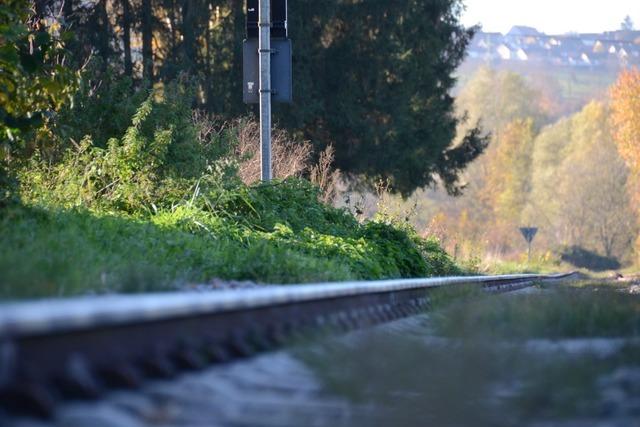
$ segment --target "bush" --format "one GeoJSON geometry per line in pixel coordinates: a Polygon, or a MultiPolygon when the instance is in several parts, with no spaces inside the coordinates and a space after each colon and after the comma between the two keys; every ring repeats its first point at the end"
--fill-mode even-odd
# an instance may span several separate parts
{"type": "Polygon", "coordinates": [[[144,87],[136,88],[130,78],[118,76],[117,72],[107,67],[105,71],[100,59],[94,58],[84,72],[78,89],[73,96],[73,101],[58,112],[53,124],[53,136],[59,149],[58,154],[71,147],[89,135],[94,145],[101,148],[105,148],[109,140],[114,137],[121,137],[131,124],[131,119],[141,105],[149,96],[150,90],[144,87]]]}
{"type": "Polygon", "coordinates": [[[602,271],[619,269],[622,266],[616,258],[603,256],[584,248],[577,246],[572,246],[562,250],[561,255],[561,260],[579,268],[585,268],[594,271],[602,271]]]}
{"type": "Polygon", "coordinates": [[[19,201],[19,186],[16,177],[12,175],[7,164],[0,159],[0,215],[3,209],[15,204],[19,201]]]}
{"type": "Polygon", "coordinates": [[[190,94],[183,84],[174,83],[166,86],[162,93],[153,92],[139,106],[123,136],[109,138],[105,147],[96,144],[91,135],[87,135],[72,149],[67,149],[59,162],[50,164],[37,156],[21,174],[23,193],[31,200],[37,200],[63,206],[81,206],[105,209],[113,209],[133,213],[147,212],[160,206],[170,206],[182,200],[195,185],[233,183],[234,163],[221,157],[226,153],[216,146],[199,144],[197,130],[191,120],[190,94]]]}

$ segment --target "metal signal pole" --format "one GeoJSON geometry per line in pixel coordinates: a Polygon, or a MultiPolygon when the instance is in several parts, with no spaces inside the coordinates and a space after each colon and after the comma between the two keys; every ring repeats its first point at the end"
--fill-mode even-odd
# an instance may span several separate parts
{"type": "Polygon", "coordinates": [[[270,41],[271,31],[271,0],[259,0],[259,83],[260,105],[260,125],[261,131],[260,135],[261,149],[261,173],[262,181],[267,182],[271,180],[272,176],[271,147],[271,45],[270,41]]]}

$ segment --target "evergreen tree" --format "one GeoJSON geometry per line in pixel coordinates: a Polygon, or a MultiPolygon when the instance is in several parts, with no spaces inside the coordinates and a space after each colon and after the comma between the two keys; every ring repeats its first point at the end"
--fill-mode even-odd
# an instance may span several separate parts
{"type": "Polygon", "coordinates": [[[634,24],[630,16],[628,15],[627,15],[621,24],[621,30],[626,31],[633,31],[634,29],[634,24]]]}
{"type": "Polygon", "coordinates": [[[306,137],[323,147],[330,142],[335,143],[337,166],[353,176],[366,177],[369,181],[384,178],[389,179],[393,189],[407,195],[417,188],[433,184],[438,176],[451,193],[458,193],[458,173],[481,153],[488,142],[478,129],[472,127],[456,147],[452,146],[460,120],[454,113],[454,98],[449,94],[455,83],[453,73],[464,58],[466,48],[476,30],[463,28],[458,21],[463,4],[456,0],[405,0],[392,2],[343,0],[338,2],[306,2],[291,12],[303,14],[293,20],[291,30],[296,46],[295,78],[300,82],[295,86],[296,106],[283,110],[282,119],[291,128],[302,129],[306,137]]]}

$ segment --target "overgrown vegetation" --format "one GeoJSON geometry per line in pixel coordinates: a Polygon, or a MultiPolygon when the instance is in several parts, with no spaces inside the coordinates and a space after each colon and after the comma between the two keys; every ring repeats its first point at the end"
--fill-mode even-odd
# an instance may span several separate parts
{"type": "MultiPolygon", "coordinates": [[[[434,239],[423,239],[407,224],[383,216],[361,223],[348,211],[322,203],[320,190],[300,175],[329,168],[330,160],[314,168],[295,141],[281,131],[276,132],[280,155],[276,157],[275,172],[286,177],[267,184],[246,184],[254,169],[258,134],[252,121],[222,122],[214,118],[192,117],[188,81],[178,81],[134,98],[141,100],[127,128],[100,121],[79,141],[69,137],[70,145],[61,144],[49,156],[35,155],[18,171],[23,205],[4,209],[0,218],[0,243],[6,250],[0,258],[0,295],[5,298],[174,288],[183,282],[205,282],[213,278],[242,279],[272,283],[424,276],[458,273],[458,269],[434,239]],[[121,135],[107,137],[120,129],[121,135]]],[[[79,117],[89,121],[95,110],[82,107],[88,103],[81,97],[97,95],[79,93],[75,111],[63,112],[56,121],[57,129],[76,128],[79,117]]],[[[315,174],[332,175],[326,170],[315,174]]]]}
{"type": "MultiPolygon", "coordinates": [[[[240,89],[227,74],[237,59],[231,49],[242,37],[227,40],[218,31],[244,14],[238,2],[221,1],[194,14],[199,6],[182,0],[171,5],[125,2],[107,8],[107,2],[92,3],[13,0],[0,6],[0,241],[0,298],[173,288],[184,282],[203,282],[215,278],[284,283],[328,280],[409,277],[460,272],[434,239],[424,239],[405,223],[383,215],[368,221],[358,221],[348,210],[332,208],[340,177],[333,165],[337,153],[325,135],[313,142],[326,148],[314,151],[314,143],[302,139],[303,131],[274,130],[273,153],[275,181],[259,185],[259,135],[256,120],[242,114],[237,102],[226,99],[240,89]],[[171,46],[163,64],[176,66],[159,74],[153,56],[168,46],[150,45],[153,34],[170,35],[150,23],[153,18],[179,8],[182,25],[170,34],[173,44],[180,38],[182,47],[171,46]],[[142,36],[142,73],[138,73],[131,52],[133,21],[139,18],[142,36]],[[122,40],[124,49],[124,70],[116,50],[122,40]],[[228,50],[210,49],[210,44],[223,43],[228,50]],[[207,28],[202,40],[195,38],[195,32],[207,28]],[[208,65],[200,68],[199,58],[206,58],[208,65]],[[227,58],[219,62],[213,51],[227,58]],[[210,16],[205,26],[199,18],[210,16]],[[86,62],[88,51],[96,55],[86,62]]],[[[426,69],[425,60],[439,63],[429,96],[439,99],[436,110],[447,133],[430,150],[423,180],[431,181],[436,173],[452,186],[460,169],[477,154],[449,148],[456,121],[446,89],[453,83],[448,70],[459,64],[472,31],[459,26],[459,2],[450,0],[432,4],[435,15],[448,18],[437,31],[447,36],[438,40],[439,49],[449,53],[445,62],[421,58],[421,68],[426,69]]],[[[314,10],[300,11],[322,15],[325,21],[347,10],[314,10]]],[[[424,146],[424,137],[412,140],[405,134],[403,142],[424,146]]],[[[396,11],[405,14],[408,3],[396,11]]],[[[481,139],[468,144],[483,144],[481,139]]]]}

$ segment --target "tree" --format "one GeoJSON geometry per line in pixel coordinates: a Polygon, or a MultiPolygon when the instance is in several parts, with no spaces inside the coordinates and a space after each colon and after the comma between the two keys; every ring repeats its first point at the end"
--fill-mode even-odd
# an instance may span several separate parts
{"type": "Polygon", "coordinates": [[[535,133],[533,120],[529,118],[516,120],[506,126],[496,142],[496,151],[490,162],[487,182],[485,188],[488,197],[492,199],[494,221],[512,226],[521,225],[521,214],[529,197],[531,177],[531,158],[535,133]]]}
{"type": "MultiPolygon", "coordinates": [[[[640,222],[640,92],[640,72],[637,68],[623,71],[618,78],[617,82],[613,85],[610,92],[611,104],[611,120],[614,131],[614,139],[621,157],[623,158],[629,168],[630,172],[628,187],[636,212],[636,218],[640,222]]],[[[636,252],[640,254],[640,236],[636,242],[636,252]]]]}
{"type": "Polygon", "coordinates": [[[621,24],[621,30],[624,31],[633,31],[634,29],[634,24],[630,16],[628,15],[627,15],[621,24]]]}
{"type": "Polygon", "coordinates": [[[196,11],[194,10],[197,2],[194,1],[184,0],[181,5],[182,11],[182,32],[183,36],[182,45],[182,61],[184,61],[184,66],[186,71],[192,73],[195,67],[196,53],[196,44],[195,23],[196,17],[195,15],[196,11]]]}
{"type": "Polygon", "coordinates": [[[566,155],[565,148],[571,144],[572,134],[572,117],[561,119],[557,122],[543,128],[535,139],[532,155],[531,192],[524,214],[524,220],[528,223],[538,225],[541,229],[541,234],[536,238],[539,243],[550,246],[556,246],[565,239],[563,213],[566,206],[562,206],[562,201],[558,194],[559,183],[564,179],[560,171],[566,155]]]}
{"type": "MultiPolygon", "coordinates": [[[[388,179],[394,190],[407,195],[417,188],[441,182],[450,193],[457,194],[462,188],[459,175],[486,147],[488,139],[472,122],[459,140],[453,142],[464,114],[456,115],[451,91],[456,81],[453,76],[475,31],[461,26],[462,0],[400,0],[391,2],[351,0],[332,1],[302,0],[290,3],[289,33],[295,44],[294,66],[296,105],[273,108],[277,121],[289,130],[314,142],[319,154],[330,144],[336,147],[336,165],[360,183],[369,184],[381,178],[388,179]]],[[[242,40],[244,36],[244,1],[238,0],[101,0],[68,3],[61,0],[38,0],[39,11],[62,10],[66,19],[72,17],[78,42],[73,45],[74,65],[82,64],[89,57],[100,58],[101,72],[107,74],[115,71],[132,77],[137,88],[144,79],[151,84],[167,84],[183,72],[200,79],[193,104],[229,118],[249,113],[253,109],[242,104],[242,40]]]]}
{"type": "Polygon", "coordinates": [[[438,177],[452,194],[459,191],[458,173],[484,150],[488,142],[477,129],[469,131],[457,146],[452,146],[460,119],[455,115],[453,98],[450,93],[455,83],[454,72],[462,61],[475,29],[466,29],[458,22],[463,6],[460,0],[405,0],[390,2],[366,2],[351,0],[336,2],[321,2],[306,0],[295,11],[297,19],[292,20],[291,33],[296,43],[296,61],[294,70],[298,83],[294,89],[304,101],[292,108],[285,108],[280,118],[291,128],[302,129],[305,136],[322,148],[335,140],[337,167],[353,177],[363,177],[369,182],[382,178],[388,178],[393,189],[407,195],[417,188],[434,184],[438,177]]]}
{"type": "Polygon", "coordinates": [[[125,75],[131,77],[133,72],[133,68],[131,52],[131,29],[132,15],[131,8],[129,0],[121,0],[122,6],[122,23],[123,33],[124,65],[124,69],[125,75]]]}
{"type": "Polygon", "coordinates": [[[593,101],[578,113],[544,129],[536,140],[533,160],[533,189],[528,210],[531,216],[544,230],[543,237],[549,245],[580,246],[600,253],[608,257],[624,258],[629,252],[631,240],[629,236],[635,233],[632,213],[626,190],[628,171],[616,149],[609,124],[609,110],[604,104],[593,101]]]}
{"type": "Polygon", "coordinates": [[[502,252],[509,249],[514,239],[514,230],[528,218],[522,217],[523,201],[528,199],[531,176],[529,172],[533,147],[533,140],[539,127],[546,119],[541,106],[539,92],[531,87],[528,81],[520,75],[512,72],[498,71],[482,66],[460,91],[456,101],[458,110],[468,112],[471,124],[480,121],[482,127],[491,132],[491,144],[482,156],[468,168],[463,177],[468,184],[463,197],[453,201],[439,200],[439,204],[453,204],[452,212],[459,212],[453,216],[463,217],[462,212],[469,218],[466,235],[477,235],[475,244],[489,245],[484,249],[502,252]]]}
{"type": "Polygon", "coordinates": [[[640,175],[640,70],[636,69],[622,71],[616,83],[612,87],[610,94],[611,96],[611,105],[612,113],[611,117],[614,130],[614,137],[620,153],[634,174],[640,175]]]}
{"type": "MultiPolygon", "coordinates": [[[[21,136],[43,124],[54,110],[58,109],[71,98],[77,81],[77,74],[64,65],[66,57],[65,41],[69,39],[70,34],[65,33],[59,22],[54,21],[49,25],[45,25],[45,21],[36,15],[35,19],[31,20],[35,12],[30,9],[30,2],[26,0],[8,0],[0,4],[0,89],[0,142],[4,151],[4,158],[19,155],[18,149],[29,149],[21,136]]],[[[44,6],[39,4],[39,13],[46,13],[44,6]]]]}
{"type": "Polygon", "coordinates": [[[533,88],[522,75],[509,71],[499,71],[483,66],[476,72],[462,90],[456,101],[458,108],[462,111],[468,111],[472,123],[480,119],[483,127],[495,134],[507,125],[518,119],[532,118],[536,127],[545,122],[545,117],[541,107],[542,99],[541,94],[533,88]]]}
{"type": "Polygon", "coordinates": [[[154,63],[152,42],[153,36],[152,17],[153,13],[151,4],[151,0],[142,0],[141,11],[142,55],[143,73],[143,77],[149,81],[153,81],[154,77],[154,63]]]}
{"type": "MultiPolygon", "coordinates": [[[[45,124],[54,110],[58,109],[71,98],[78,76],[64,64],[66,54],[65,45],[68,36],[57,21],[48,26],[43,18],[47,12],[43,2],[36,3],[37,11],[30,9],[31,2],[24,0],[7,0],[0,4],[0,208],[16,198],[13,190],[17,184],[12,172],[12,164],[22,161],[37,148],[33,140],[24,136],[45,124]]],[[[49,149],[45,144],[41,149],[49,149]]]]}
{"type": "Polygon", "coordinates": [[[628,171],[616,149],[609,123],[609,112],[607,107],[597,102],[592,102],[573,118],[572,135],[572,143],[567,152],[563,167],[560,173],[564,175],[564,198],[566,202],[565,209],[567,220],[571,221],[571,210],[584,212],[581,218],[574,218],[574,226],[581,221],[583,225],[581,235],[576,237],[576,242],[598,250],[606,256],[622,257],[629,248],[630,236],[634,233],[633,224],[633,217],[626,190],[628,171]]]}

